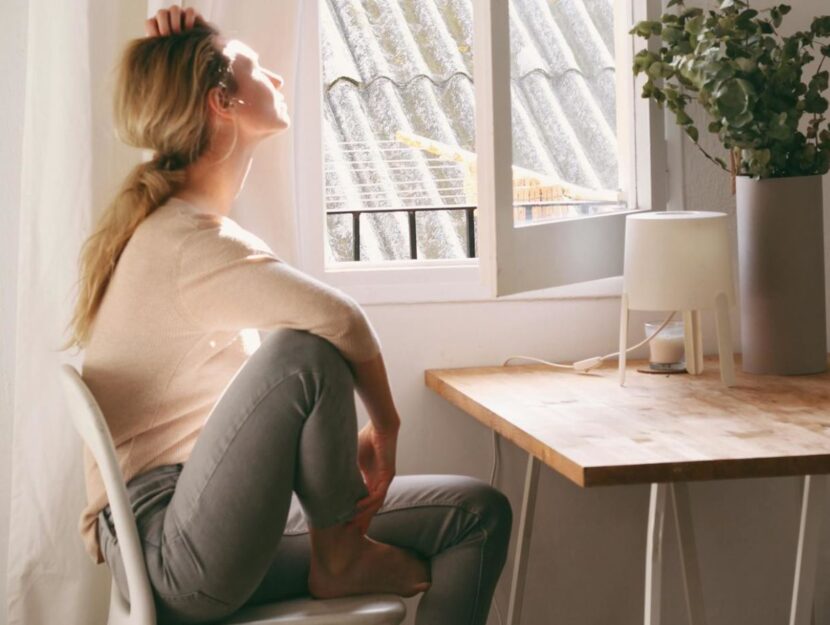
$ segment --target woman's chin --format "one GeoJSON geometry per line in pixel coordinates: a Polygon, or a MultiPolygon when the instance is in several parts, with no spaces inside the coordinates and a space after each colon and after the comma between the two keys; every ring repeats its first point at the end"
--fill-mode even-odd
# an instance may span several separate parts
{"type": "Polygon", "coordinates": [[[278,133],[283,131],[289,128],[291,124],[291,119],[287,114],[279,117],[276,121],[273,127],[273,132],[278,133]]]}

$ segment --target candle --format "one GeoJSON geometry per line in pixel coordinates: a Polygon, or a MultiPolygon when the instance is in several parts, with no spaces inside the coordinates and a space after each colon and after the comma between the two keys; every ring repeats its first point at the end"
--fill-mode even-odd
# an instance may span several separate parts
{"type": "MultiPolygon", "coordinates": [[[[682,321],[675,321],[670,323],[649,342],[650,352],[650,368],[662,369],[669,365],[684,365],[685,350],[684,337],[684,325],[682,321]]],[[[660,322],[647,322],[645,326],[646,336],[650,336],[663,324],[660,322]]]]}

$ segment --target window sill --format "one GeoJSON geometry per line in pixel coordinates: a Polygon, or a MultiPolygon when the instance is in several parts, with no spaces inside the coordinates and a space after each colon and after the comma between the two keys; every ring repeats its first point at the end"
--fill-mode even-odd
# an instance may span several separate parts
{"type": "Polygon", "coordinates": [[[329,266],[318,278],[348,294],[363,306],[401,304],[558,300],[619,298],[622,290],[622,276],[587,282],[496,297],[492,296],[481,278],[478,259],[439,260],[404,260],[375,263],[367,261],[335,263],[329,266]]]}

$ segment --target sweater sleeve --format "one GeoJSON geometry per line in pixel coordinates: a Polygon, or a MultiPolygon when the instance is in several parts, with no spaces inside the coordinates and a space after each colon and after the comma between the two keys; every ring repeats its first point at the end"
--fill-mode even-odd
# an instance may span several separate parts
{"type": "Polygon", "coordinates": [[[357,363],[373,359],[381,350],[379,339],[364,312],[355,300],[343,292],[291,266],[275,255],[266,243],[228,218],[204,215],[197,217],[198,228],[183,239],[178,257],[176,278],[178,301],[183,314],[203,329],[209,331],[230,331],[251,328],[270,330],[282,327],[304,330],[324,338],[337,347],[347,360],[357,363]]]}

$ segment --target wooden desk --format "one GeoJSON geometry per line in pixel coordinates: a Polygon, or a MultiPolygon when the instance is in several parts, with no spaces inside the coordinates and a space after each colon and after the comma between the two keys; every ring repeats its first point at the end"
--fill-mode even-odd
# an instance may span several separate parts
{"type": "Polygon", "coordinates": [[[830,373],[789,377],[744,375],[737,358],[736,385],[727,389],[721,382],[716,358],[709,357],[703,375],[663,375],[638,373],[643,361],[628,362],[625,388],[619,385],[616,367],[609,366],[586,375],[540,365],[502,366],[425,370],[426,386],[529,453],[507,624],[519,625],[540,462],[545,464],[580,486],[651,483],[646,562],[645,625],[660,624],[661,538],[668,495],[671,499],[678,532],[688,608],[692,625],[705,623],[686,481],[697,480],[805,475],[790,625],[809,625],[812,613],[820,524],[824,517],[830,468],[830,373]]]}

